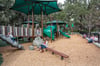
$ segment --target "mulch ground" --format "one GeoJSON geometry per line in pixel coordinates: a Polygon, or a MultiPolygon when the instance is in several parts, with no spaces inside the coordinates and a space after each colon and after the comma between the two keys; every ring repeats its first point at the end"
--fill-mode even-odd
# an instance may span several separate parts
{"type": "Polygon", "coordinates": [[[65,55],[69,55],[69,58],[62,60],[60,60],[60,56],[58,55],[52,55],[51,52],[47,52],[41,53],[37,49],[35,50],[29,50],[29,46],[33,44],[30,43],[24,44],[23,45],[25,48],[25,50],[18,50],[15,48],[9,47],[11,46],[4,47],[0,47],[0,53],[4,54],[3,55],[4,61],[2,65],[3,66],[100,66],[100,48],[99,48],[92,44],[87,43],[87,40],[83,39],[81,36],[77,35],[71,35],[71,38],[70,39],[64,38],[57,39],[57,40],[52,43],[49,43],[49,47],[54,49],[58,51],[67,54],[65,55]]]}

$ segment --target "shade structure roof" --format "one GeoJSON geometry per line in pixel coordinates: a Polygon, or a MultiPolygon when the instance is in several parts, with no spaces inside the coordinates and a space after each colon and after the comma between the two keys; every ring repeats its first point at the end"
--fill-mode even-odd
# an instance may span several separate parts
{"type": "MultiPolygon", "coordinates": [[[[32,24],[32,21],[26,21],[21,24],[32,24]]],[[[34,21],[34,24],[39,24],[39,22],[34,21]]]]}
{"type": "Polygon", "coordinates": [[[38,15],[41,14],[41,10],[43,10],[43,14],[48,14],[46,15],[56,12],[61,11],[61,8],[60,10],[57,4],[57,1],[55,0],[15,0],[15,4],[11,7],[11,9],[21,12],[27,14],[29,13],[31,16],[32,12],[32,7],[33,9],[34,14],[38,15]]]}
{"type": "Polygon", "coordinates": [[[54,21],[49,21],[45,23],[48,24],[52,24],[50,23],[54,24],[58,23],[59,24],[67,24],[63,21],[62,21],[52,20],[54,21]]]}

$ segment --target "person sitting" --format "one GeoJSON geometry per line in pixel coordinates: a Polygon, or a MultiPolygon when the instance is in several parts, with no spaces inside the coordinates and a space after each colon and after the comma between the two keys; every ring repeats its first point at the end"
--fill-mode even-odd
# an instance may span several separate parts
{"type": "Polygon", "coordinates": [[[96,35],[94,38],[95,43],[96,42],[98,41],[98,37],[96,35]]]}
{"type": "Polygon", "coordinates": [[[83,38],[86,38],[87,37],[85,33],[83,36],[83,38]]]}
{"type": "Polygon", "coordinates": [[[15,40],[12,34],[12,33],[11,34],[9,31],[8,36],[14,43],[15,40]]]}
{"type": "Polygon", "coordinates": [[[40,45],[40,48],[41,52],[45,52],[44,51],[48,46],[48,40],[46,39],[44,39],[44,43],[40,45]]]}
{"type": "Polygon", "coordinates": [[[94,39],[94,34],[93,37],[92,35],[88,41],[88,43],[93,43],[94,39]]]}

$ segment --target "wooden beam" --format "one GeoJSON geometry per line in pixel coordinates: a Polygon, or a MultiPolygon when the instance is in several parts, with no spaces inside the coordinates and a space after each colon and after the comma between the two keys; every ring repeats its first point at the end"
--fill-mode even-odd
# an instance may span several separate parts
{"type": "Polygon", "coordinates": [[[32,7],[32,37],[34,41],[34,7],[32,7]]]}
{"type": "Polygon", "coordinates": [[[43,38],[43,7],[41,5],[41,24],[42,32],[41,30],[42,34],[42,40],[43,38]]]}

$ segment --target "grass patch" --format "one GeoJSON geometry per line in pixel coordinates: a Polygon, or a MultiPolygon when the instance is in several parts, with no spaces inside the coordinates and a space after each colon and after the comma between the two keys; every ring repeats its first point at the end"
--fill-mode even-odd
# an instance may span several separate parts
{"type": "Polygon", "coordinates": [[[2,62],[3,64],[3,58],[1,53],[0,56],[0,66],[1,66],[2,62]]]}

